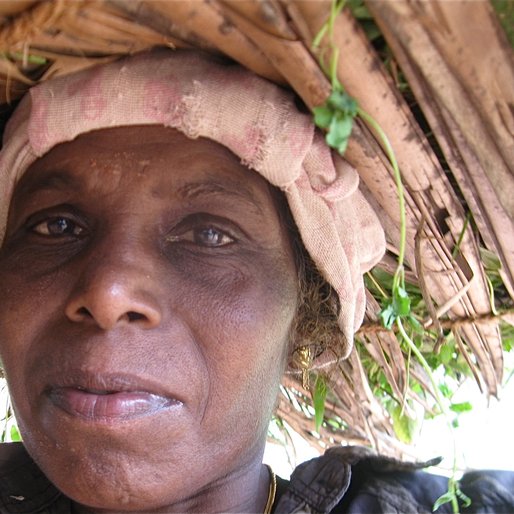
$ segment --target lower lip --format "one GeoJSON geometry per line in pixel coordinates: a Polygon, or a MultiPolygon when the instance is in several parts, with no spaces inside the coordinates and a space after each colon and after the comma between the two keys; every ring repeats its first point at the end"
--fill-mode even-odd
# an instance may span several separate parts
{"type": "Polygon", "coordinates": [[[179,408],[182,404],[180,401],[145,392],[135,391],[123,391],[104,394],[99,394],[75,388],[58,388],[50,391],[49,396],[52,403],[69,414],[93,421],[121,421],[151,415],[166,410],[179,408]]]}

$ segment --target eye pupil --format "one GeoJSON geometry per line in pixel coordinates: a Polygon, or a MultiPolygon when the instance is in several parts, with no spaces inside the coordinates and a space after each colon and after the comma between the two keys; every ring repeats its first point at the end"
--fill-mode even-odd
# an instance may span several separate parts
{"type": "Polygon", "coordinates": [[[48,223],[48,230],[50,234],[62,234],[68,232],[69,232],[71,227],[69,222],[66,219],[62,218],[58,218],[48,223]]]}
{"type": "Polygon", "coordinates": [[[223,234],[219,231],[214,228],[210,227],[200,231],[200,232],[196,234],[195,241],[196,243],[203,244],[211,246],[220,245],[223,241],[223,234]]]}

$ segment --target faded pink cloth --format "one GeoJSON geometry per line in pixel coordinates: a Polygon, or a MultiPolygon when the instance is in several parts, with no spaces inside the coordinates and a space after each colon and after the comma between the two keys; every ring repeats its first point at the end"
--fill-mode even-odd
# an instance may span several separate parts
{"type": "Polygon", "coordinates": [[[0,244],[4,236],[9,203],[16,183],[32,163],[59,143],[72,140],[81,133],[104,128],[131,125],[160,124],[178,129],[190,138],[206,137],[226,146],[248,166],[284,192],[305,246],[321,273],[338,293],[341,305],[339,325],[347,340],[344,356],[350,351],[355,331],[362,322],[365,306],[365,297],[362,275],[380,260],[385,248],[384,233],[376,216],[358,188],[358,174],[350,165],[327,147],[322,134],[314,128],[311,116],[300,112],[295,105],[293,95],[237,65],[221,63],[196,52],[162,50],[138,55],[45,82],[32,88],[20,104],[6,127],[3,150],[0,155],[0,244]]]}

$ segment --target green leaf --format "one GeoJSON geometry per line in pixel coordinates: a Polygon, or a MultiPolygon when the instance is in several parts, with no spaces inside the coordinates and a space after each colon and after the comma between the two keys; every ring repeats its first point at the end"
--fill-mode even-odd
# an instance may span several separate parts
{"type": "Polygon", "coordinates": [[[381,320],[384,327],[391,330],[393,325],[396,320],[396,315],[395,311],[391,302],[387,302],[382,309],[379,314],[381,320]]]}
{"type": "Polygon", "coordinates": [[[439,385],[439,389],[445,398],[450,398],[453,396],[453,392],[452,391],[446,383],[442,383],[440,384],[439,385]]]}
{"type": "Polygon", "coordinates": [[[318,432],[322,424],[324,416],[325,406],[325,402],[327,394],[327,387],[325,379],[322,375],[317,375],[316,381],[312,395],[315,414],[315,427],[318,432]]]}
{"type": "Polygon", "coordinates": [[[4,59],[9,58],[20,61],[25,62],[28,64],[32,64],[41,65],[45,64],[48,62],[46,58],[39,56],[30,54],[26,55],[22,52],[12,52],[8,53],[0,52],[0,58],[4,59]]]}
{"type": "Polygon", "coordinates": [[[364,4],[362,0],[348,0],[346,4],[351,11],[354,17],[359,20],[368,19],[372,19],[372,18],[367,8],[364,4]]]}
{"type": "Polygon", "coordinates": [[[317,126],[321,128],[328,129],[332,120],[334,114],[332,110],[327,107],[328,106],[323,105],[323,106],[316,107],[313,109],[314,117],[314,121],[317,126]]]}
{"type": "Polygon", "coordinates": [[[337,430],[341,430],[341,424],[330,418],[328,419],[327,420],[327,424],[331,426],[332,427],[337,430]]]}
{"type": "Polygon", "coordinates": [[[357,115],[358,107],[357,101],[343,91],[338,90],[334,90],[331,94],[327,100],[327,105],[339,113],[343,114],[352,118],[357,115]]]}
{"type": "Polygon", "coordinates": [[[416,333],[420,335],[424,335],[425,334],[425,330],[423,326],[415,317],[412,312],[410,312],[408,317],[409,323],[410,321],[410,326],[413,328],[416,333]]]}
{"type": "Polygon", "coordinates": [[[449,344],[443,344],[440,349],[439,355],[439,359],[442,364],[447,364],[451,361],[453,357],[454,349],[453,345],[449,344]]]}
{"type": "Polygon", "coordinates": [[[393,428],[399,440],[407,444],[411,443],[418,432],[419,424],[417,420],[411,418],[403,413],[402,415],[402,407],[397,402],[391,407],[390,411],[393,422],[393,428]]]}
{"type": "Polygon", "coordinates": [[[398,317],[403,317],[410,315],[410,298],[406,290],[402,287],[398,287],[393,293],[393,306],[398,317]]]}
{"type": "Polygon", "coordinates": [[[423,387],[417,382],[414,382],[411,387],[414,392],[418,394],[422,394],[424,391],[423,387]]]}
{"type": "MultiPolygon", "coordinates": [[[[380,284],[382,288],[390,290],[392,289],[394,280],[394,276],[391,274],[381,269],[377,268],[373,268],[371,272],[376,281],[380,284]]],[[[420,298],[422,297],[419,287],[414,285],[410,283],[406,283],[404,289],[412,296],[414,295],[420,298]]]]}
{"type": "Polygon", "coordinates": [[[338,112],[332,118],[326,137],[326,141],[329,146],[338,150],[340,154],[343,154],[346,149],[353,125],[353,118],[338,112]]]}
{"type": "Polygon", "coordinates": [[[480,253],[481,259],[486,269],[492,271],[499,271],[502,267],[501,262],[498,256],[494,253],[484,248],[480,248],[480,253]]]}
{"type": "Polygon", "coordinates": [[[472,410],[472,404],[469,402],[462,402],[458,403],[453,403],[449,406],[452,411],[457,413],[468,412],[472,410]]]}
{"type": "Polygon", "coordinates": [[[13,424],[11,427],[10,432],[10,436],[12,441],[14,442],[18,442],[22,440],[21,435],[16,425],[13,424]]]}
{"type": "Polygon", "coordinates": [[[455,496],[453,492],[449,491],[439,497],[434,504],[432,511],[435,512],[438,508],[444,504],[452,502],[455,496]]]}

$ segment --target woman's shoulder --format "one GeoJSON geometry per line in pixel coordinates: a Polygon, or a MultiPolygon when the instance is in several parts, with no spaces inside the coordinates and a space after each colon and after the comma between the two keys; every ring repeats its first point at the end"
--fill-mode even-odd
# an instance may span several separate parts
{"type": "Polygon", "coordinates": [[[70,514],[70,502],[53,485],[42,472],[27,453],[22,443],[0,443],[0,514],[36,513],[45,514],[70,514]]]}
{"type": "MultiPolygon", "coordinates": [[[[407,463],[374,454],[366,448],[356,447],[337,447],[327,451],[323,456],[304,463],[296,468],[275,509],[275,514],[283,514],[292,512],[343,513],[347,514],[396,513],[411,513],[432,512],[433,506],[437,499],[448,490],[448,478],[428,473],[422,469],[435,464],[439,459],[421,463],[407,463]]],[[[503,513],[514,512],[514,472],[474,471],[465,474],[460,482],[460,489],[473,501],[468,509],[462,507],[461,512],[469,513],[488,512],[503,513]]],[[[444,504],[437,512],[452,512],[450,504],[444,504]]]]}

